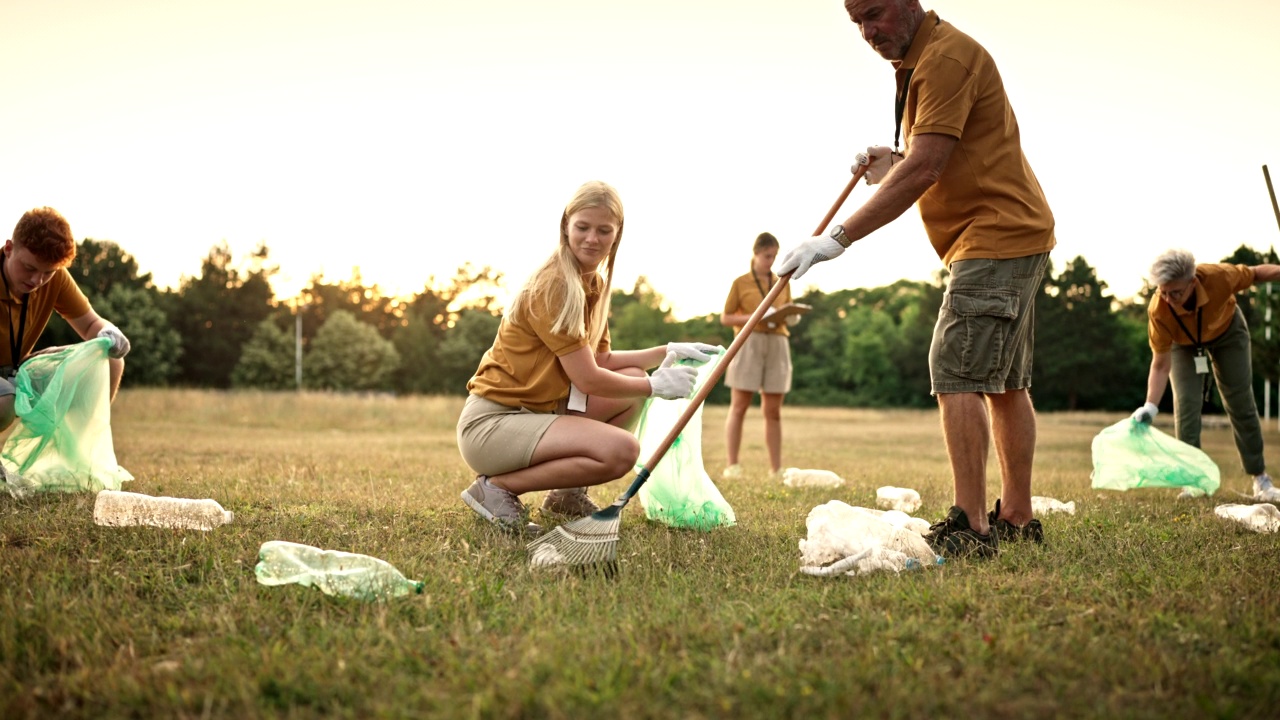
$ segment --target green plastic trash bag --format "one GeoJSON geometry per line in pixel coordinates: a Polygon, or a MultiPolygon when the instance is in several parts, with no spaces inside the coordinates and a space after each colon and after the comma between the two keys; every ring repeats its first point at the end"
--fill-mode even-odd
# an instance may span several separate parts
{"type": "Polygon", "coordinates": [[[1145,423],[1128,418],[1102,430],[1092,441],[1093,474],[1092,487],[1096,489],[1125,490],[1144,487],[1195,488],[1211,496],[1220,486],[1220,470],[1203,450],[1180,441],[1145,423]]]}
{"type": "MultiPolygon", "coordinates": [[[[735,524],[735,514],[705,471],[701,451],[701,420],[702,410],[700,406],[663,457],[652,470],[649,478],[639,491],[639,497],[648,518],[675,527],[708,531],[717,527],[735,524]]],[[[669,400],[650,398],[642,412],[636,432],[641,446],[639,463],[647,462],[688,406],[689,399],[669,400]]],[[[716,353],[710,361],[700,366],[694,393],[704,385],[711,372],[724,356],[716,353]]],[[[680,364],[697,365],[691,361],[679,360],[680,364]]],[[[637,463],[637,471],[643,466],[637,463]]]]}
{"type": "Polygon", "coordinates": [[[129,472],[116,463],[110,424],[109,371],[107,353],[111,340],[96,338],[28,359],[20,366],[16,378],[15,412],[17,420],[0,454],[6,475],[5,484],[10,493],[19,496],[34,492],[120,490],[122,482],[134,479],[129,472]]]}

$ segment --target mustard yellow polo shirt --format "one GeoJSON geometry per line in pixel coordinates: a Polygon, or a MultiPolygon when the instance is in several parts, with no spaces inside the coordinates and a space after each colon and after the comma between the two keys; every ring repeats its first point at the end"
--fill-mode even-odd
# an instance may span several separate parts
{"type": "MultiPolygon", "coordinates": [[[[8,321],[0,324],[0,333],[3,337],[0,347],[0,366],[9,365],[16,366],[30,354],[54,312],[68,320],[81,317],[93,308],[65,267],[52,274],[51,280],[26,296],[27,316],[18,360],[11,359],[11,339],[18,333],[21,323],[22,301],[9,296],[0,284],[0,301],[8,315],[8,321]]],[[[4,261],[4,254],[0,252],[0,262],[4,261]]]]}
{"type": "Polygon", "coordinates": [[[903,60],[895,63],[899,89],[910,72],[903,115],[903,132],[908,150],[913,135],[937,133],[959,139],[940,179],[918,200],[918,207],[933,248],[946,265],[959,260],[979,258],[1008,259],[1048,252],[1055,246],[1054,219],[1041,187],[1021,149],[1019,127],[993,58],[975,41],[929,11],[903,60]]]}
{"type": "Polygon", "coordinates": [[[1209,342],[1224,333],[1232,321],[1237,303],[1235,294],[1252,286],[1256,280],[1252,267],[1241,264],[1199,264],[1196,268],[1195,302],[1191,308],[1182,307],[1174,308],[1160,298],[1158,293],[1153,296],[1148,307],[1148,331],[1150,348],[1157,354],[1170,352],[1173,345],[1196,346],[1197,318],[1199,314],[1201,343],[1209,342]],[[1186,328],[1186,333],[1178,323],[1179,319],[1186,328]]]}
{"type": "MultiPolygon", "coordinates": [[[[725,302],[724,314],[751,314],[757,309],[778,277],[770,272],[767,277],[748,272],[734,280],[725,302]]],[[[761,320],[752,333],[790,335],[785,322],[779,322],[775,328],[769,328],[765,322],[761,320]]],[[[772,306],[778,309],[791,302],[791,294],[789,285],[781,291],[772,306]]],[[[735,335],[742,328],[734,326],[735,335]]]]}
{"type": "MultiPolygon", "coordinates": [[[[468,391],[504,405],[545,412],[554,410],[558,402],[569,395],[570,379],[557,359],[587,346],[588,338],[553,332],[551,328],[558,310],[548,306],[546,298],[535,298],[526,317],[513,322],[509,315],[503,317],[491,348],[485,352],[476,373],[467,385],[468,391]]],[[[587,290],[586,322],[590,321],[592,311],[600,300],[603,289],[603,278],[596,274],[587,290]]],[[[612,346],[607,325],[596,352],[608,352],[612,346]]]]}

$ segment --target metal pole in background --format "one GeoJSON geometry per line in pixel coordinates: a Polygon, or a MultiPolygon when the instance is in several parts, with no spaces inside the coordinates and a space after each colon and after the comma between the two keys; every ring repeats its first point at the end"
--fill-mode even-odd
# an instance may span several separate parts
{"type": "MultiPolygon", "coordinates": [[[[1277,204],[1276,196],[1267,165],[1265,163],[1262,168],[1273,210],[1279,228],[1280,226],[1280,204],[1277,204]]],[[[1270,303],[1270,290],[1271,284],[1268,282],[1268,299],[1267,316],[1268,320],[1267,331],[1267,336],[1268,340],[1270,336],[1270,326],[1269,322],[1271,310],[1270,303]]],[[[1269,388],[1269,381],[1267,384],[1267,394],[1268,412],[1270,403],[1269,388]]]]}
{"type": "Polygon", "coordinates": [[[302,305],[300,301],[293,310],[293,315],[295,319],[293,325],[293,382],[297,384],[298,392],[302,392],[302,305]]]}

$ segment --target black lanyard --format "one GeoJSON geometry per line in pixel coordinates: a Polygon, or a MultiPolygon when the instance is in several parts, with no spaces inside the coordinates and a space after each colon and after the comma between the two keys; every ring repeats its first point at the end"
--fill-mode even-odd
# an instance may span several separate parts
{"type": "MultiPolygon", "coordinates": [[[[22,298],[19,327],[15,340],[11,313],[6,308],[6,318],[8,322],[10,348],[11,352],[11,366],[15,372],[19,365],[20,355],[25,328],[28,306],[27,299],[30,294],[24,294],[22,298]]],[[[7,276],[3,269],[6,258],[4,253],[0,250],[0,279],[3,279],[6,292],[12,298],[9,288],[7,276]]]]}
{"type": "MultiPolygon", "coordinates": [[[[767,290],[760,285],[758,278],[754,269],[754,264],[751,268],[751,274],[757,288],[761,295],[762,300],[767,294],[767,290]]],[[[768,271],[769,283],[769,288],[771,289],[774,283],[774,282],[771,270],[768,271]]]]}
{"type": "Polygon", "coordinates": [[[1202,352],[1203,348],[1202,339],[1202,308],[1197,308],[1197,331],[1195,336],[1193,337],[1187,327],[1181,320],[1175,309],[1171,307],[1171,313],[1179,326],[1189,339],[1192,339],[1198,351],[1202,352]]]}
{"type": "MultiPolygon", "coordinates": [[[[1188,337],[1194,341],[1197,353],[1197,356],[1204,356],[1204,350],[1202,340],[1202,308],[1197,308],[1197,329],[1196,336],[1193,338],[1186,325],[1182,322],[1175,309],[1171,306],[1172,315],[1179,326],[1188,337]]],[[[1211,400],[1211,382],[1212,375],[1206,372],[1202,381],[1202,402],[1207,403],[1211,400]]]]}
{"type": "Polygon", "coordinates": [[[898,151],[901,133],[901,128],[905,110],[908,90],[914,68],[910,68],[904,71],[903,81],[899,87],[895,102],[895,118],[894,151],[898,151]]]}

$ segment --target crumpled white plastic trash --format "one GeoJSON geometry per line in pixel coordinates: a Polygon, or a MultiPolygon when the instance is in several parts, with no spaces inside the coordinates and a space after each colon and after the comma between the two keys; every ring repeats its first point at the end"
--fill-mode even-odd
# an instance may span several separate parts
{"type": "Polygon", "coordinates": [[[1068,514],[1074,515],[1076,508],[1075,501],[1071,501],[1064,503],[1054,498],[1039,496],[1033,496],[1031,500],[1033,515],[1039,515],[1057,512],[1064,512],[1068,514]]]}
{"type": "Polygon", "coordinates": [[[1258,504],[1226,504],[1215,507],[1215,514],[1225,519],[1235,521],[1254,531],[1261,533],[1271,533],[1280,530],[1280,509],[1273,505],[1266,503],[1258,504]]]}
{"type": "Polygon", "coordinates": [[[1280,488],[1272,487],[1253,495],[1252,497],[1255,501],[1272,503],[1280,502],[1280,488]]]}
{"type": "Polygon", "coordinates": [[[881,508],[900,511],[906,513],[913,513],[921,507],[921,499],[919,493],[914,489],[891,486],[885,486],[877,489],[877,506],[881,508]]]}
{"type": "Polygon", "coordinates": [[[836,499],[812,509],[806,520],[808,537],[799,541],[802,573],[819,576],[864,574],[878,570],[897,571],[936,564],[939,560],[920,533],[928,529],[927,521],[911,517],[899,511],[883,511],[851,506],[836,499]]]}
{"type": "Polygon", "coordinates": [[[792,467],[783,470],[783,484],[789,487],[839,487],[845,484],[845,480],[832,471],[819,469],[804,469],[792,467]]]}

